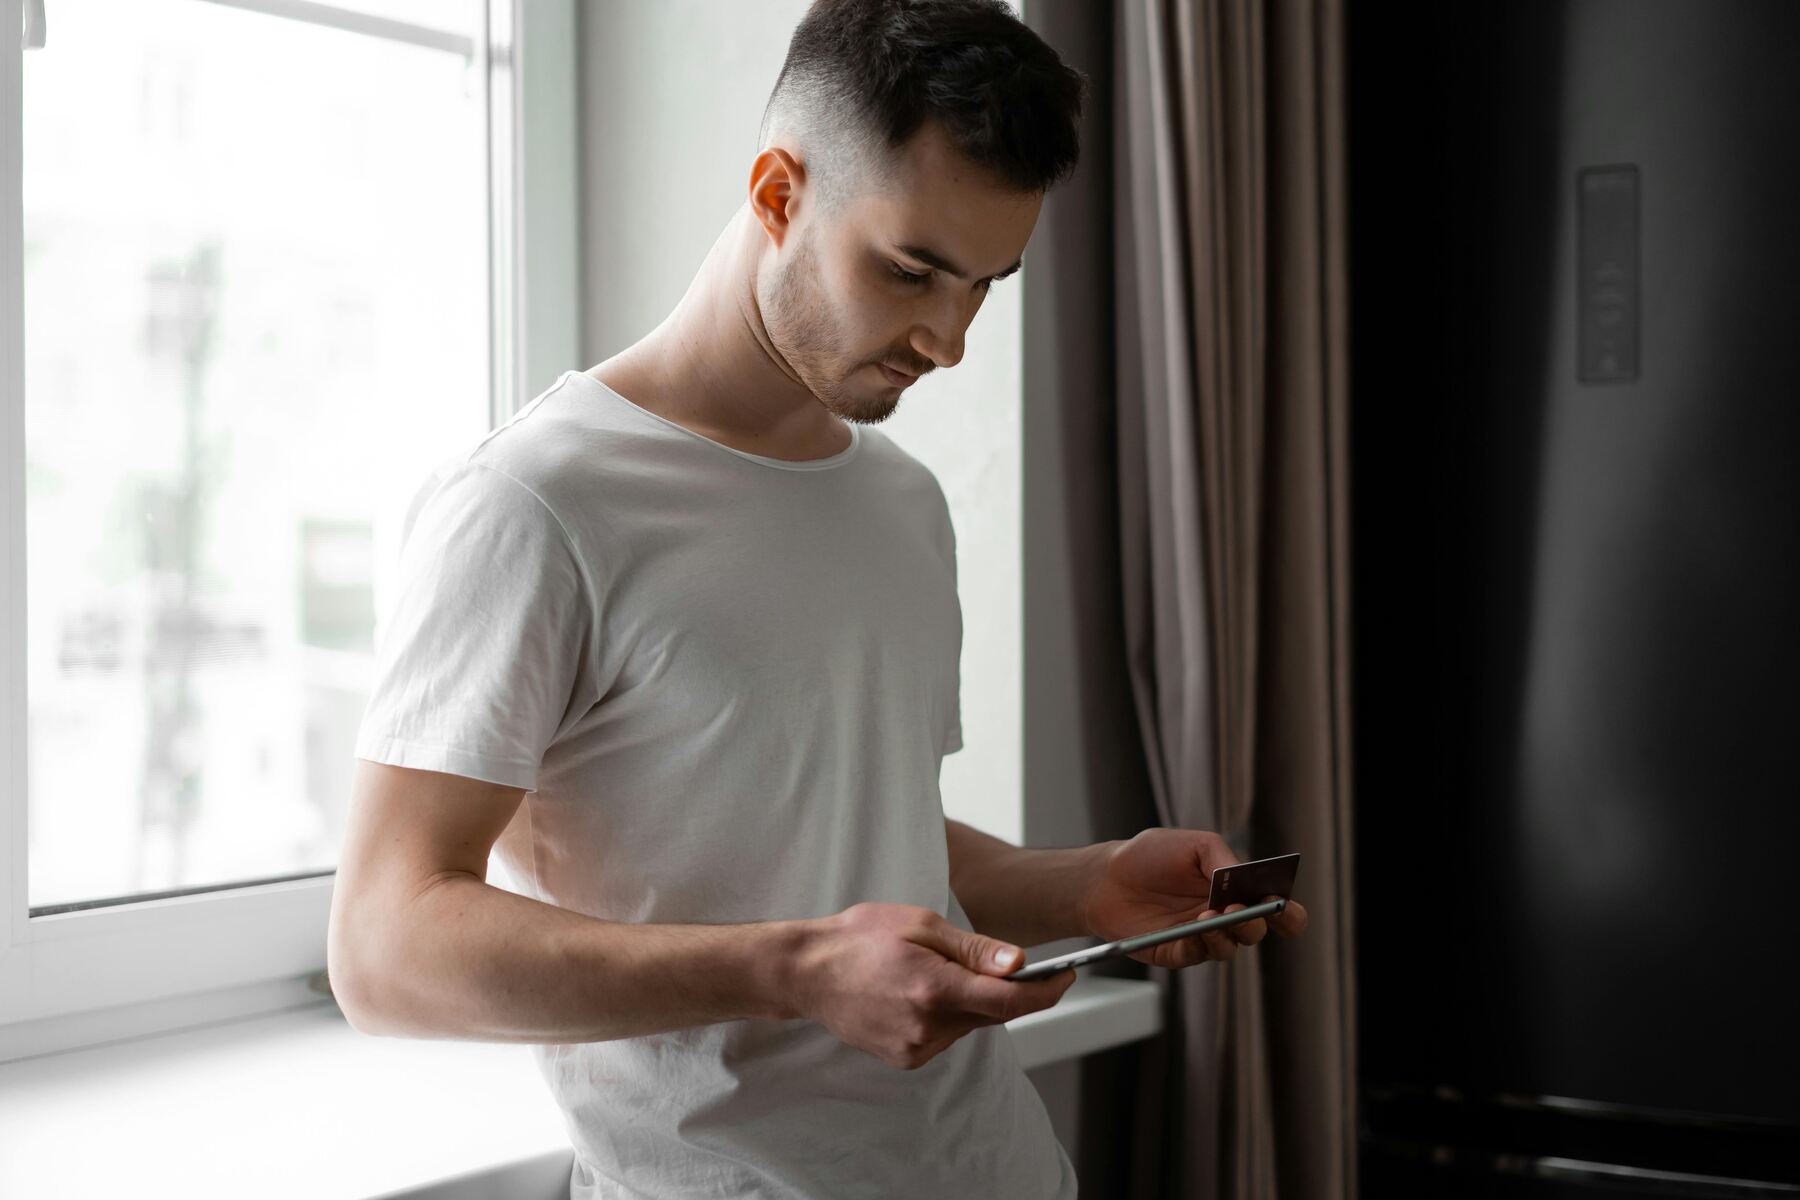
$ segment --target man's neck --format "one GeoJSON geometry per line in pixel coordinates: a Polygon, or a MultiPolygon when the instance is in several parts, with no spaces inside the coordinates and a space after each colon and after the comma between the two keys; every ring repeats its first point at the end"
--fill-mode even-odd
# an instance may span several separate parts
{"type": "Polygon", "coordinates": [[[755,274],[763,233],[745,206],[741,207],[714,244],[685,295],[663,323],[631,347],[588,371],[633,403],[711,439],[746,452],[793,460],[828,457],[850,444],[849,426],[828,411],[793,373],[769,339],[756,301],[755,274]]]}

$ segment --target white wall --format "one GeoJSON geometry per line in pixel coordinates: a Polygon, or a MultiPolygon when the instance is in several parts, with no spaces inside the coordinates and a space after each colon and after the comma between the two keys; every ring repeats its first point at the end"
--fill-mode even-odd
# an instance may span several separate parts
{"type": "MultiPolygon", "coordinates": [[[[723,226],[744,199],[764,104],[781,67],[792,30],[806,9],[804,0],[723,3],[718,0],[610,0],[581,7],[584,368],[617,353],[657,326],[679,300],[723,226]]],[[[1023,843],[1021,788],[1020,448],[1022,291],[1032,278],[1030,265],[994,288],[967,334],[963,361],[954,369],[935,372],[911,388],[882,429],[934,471],[948,498],[956,529],[964,631],[961,698],[965,749],[946,758],[941,782],[948,814],[1014,843],[1023,843]]]]}

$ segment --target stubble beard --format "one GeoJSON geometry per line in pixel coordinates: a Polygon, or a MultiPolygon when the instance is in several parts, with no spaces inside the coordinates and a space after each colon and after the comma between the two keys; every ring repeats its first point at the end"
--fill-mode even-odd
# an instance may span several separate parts
{"type": "Polygon", "coordinates": [[[844,380],[845,374],[867,364],[845,362],[836,351],[845,341],[833,319],[819,275],[817,260],[811,240],[805,238],[774,284],[763,316],[770,340],[806,386],[827,409],[843,420],[864,425],[882,422],[892,414],[899,400],[899,391],[867,392],[844,380]]]}

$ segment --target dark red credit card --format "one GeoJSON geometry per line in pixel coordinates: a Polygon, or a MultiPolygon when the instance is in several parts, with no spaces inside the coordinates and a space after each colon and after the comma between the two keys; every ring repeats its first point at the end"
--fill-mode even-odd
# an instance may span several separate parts
{"type": "Polygon", "coordinates": [[[1300,860],[1298,852],[1217,868],[1211,875],[1207,908],[1221,913],[1230,904],[1252,905],[1274,895],[1289,900],[1300,860]]]}

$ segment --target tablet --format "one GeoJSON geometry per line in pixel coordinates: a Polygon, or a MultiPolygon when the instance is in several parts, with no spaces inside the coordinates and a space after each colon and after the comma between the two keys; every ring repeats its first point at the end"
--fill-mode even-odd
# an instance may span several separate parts
{"type": "Polygon", "coordinates": [[[1286,907],[1287,899],[1278,898],[1232,912],[1141,934],[1028,964],[1003,978],[1017,980],[1033,980],[1048,977],[1063,970],[1129,954],[1144,948],[1210,930],[1223,928],[1278,913],[1286,907]]]}

